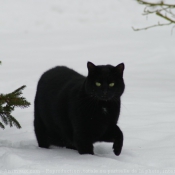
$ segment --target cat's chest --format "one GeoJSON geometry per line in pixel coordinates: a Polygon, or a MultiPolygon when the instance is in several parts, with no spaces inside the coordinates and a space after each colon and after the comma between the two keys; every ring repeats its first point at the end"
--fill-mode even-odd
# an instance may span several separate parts
{"type": "Polygon", "coordinates": [[[102,114],[107,115],[109,113],[109,109],[106,107],[101,107],[101,109],[100,109],[102,114]]]}
{"type": "Polygon", "coordinates": [[[99,121],[99,120],[103,121],[104,119],[104,121],[109,120],[109,115],[110,117],[111,112],[110,108],[106,106],[96,106],[94,110],[95,111],[90,111],[90,109],[88,114],[92,121],[93,119],[95,122],[95,120],[99,121]]]}
{"type": "Polygon", "coordinates": [[[111,119],[110,110],[109,108],[105,106],[100,106],[102,107],[96,107],[96,110],[93,112],[88,116],[87,117],[87,121],[86,125],[88,125],[88,129],[91,134],[92,131],[92,136],[93,138],[97,138],[99,137],[105,132],[109,125],[111,119]]]}
{"type": "Polygon", "coordinates": [[[115,118],[116,114],[116,105],[112,104],[113,103],[100,102],[96,103],[88,102],[85,103],[85,102],[81,104],[79,108],[76,108],[76,109],[79,114],[78,116],[83,120],[86,122],[90,121],[93,125],[93,122],[98,124],[107,122],[115,118]]]}

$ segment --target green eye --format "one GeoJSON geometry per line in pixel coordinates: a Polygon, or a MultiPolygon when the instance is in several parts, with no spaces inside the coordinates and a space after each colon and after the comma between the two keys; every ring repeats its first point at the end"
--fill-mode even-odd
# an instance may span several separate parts
{"type": "Polygon", "coordinates": [[[115,84],[114,83],[110,83],[109,86],[109,87],[113,87],[115,84]]]}
{"type": "Polygon", "coordinates": [[[101,83],[97,82],[95,83],[97,87],[100,87],[101,85],[101,83]]]}

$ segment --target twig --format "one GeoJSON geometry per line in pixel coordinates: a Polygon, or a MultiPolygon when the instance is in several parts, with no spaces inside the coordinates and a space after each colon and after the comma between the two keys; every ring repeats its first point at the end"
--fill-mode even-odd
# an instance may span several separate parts
{"type": "Polygon", "coordinates": [[[172,22],[170,23],[175,23],[175,21],[168,17],[162,14],[158,11],[157,10],[156,15],[157,15],[165,19],[166,20],[172,22]]]}
{"type": "Polygon", "coordinates": [[[175,4],[167,4],[162,1],[155,3],[148,2],[144,0],[136,0],[138,3],[147,6],[144,9],[143,15],[146,15],[148,18],[148,15],[153,14],[155,14],[161,18],[162,18],[167,21],[169,22],[167,23],[162,23],[162,24],[158,22],[158,24],[153,25],[146,27],[138,29],[137,29],[133,27],[132,28],[134,31],[147,30],[147,29],[155,27],[168,25],[175,24],[175,14],[171,10],[175,8],[175,4]],[[156,9],[151,9],[151,7],[156,7],[156,9]]]}
{"type": "Polygon", "coordinates": [[[136,31],[147,30],[147,29],[156,27],[160,26],[164,26],[172,24],[171,21],[170,23],[160,24],[160,23],[146,27],[142,28],[136,28],[132,27],[133,30],[136,31]]]}
{"type": "Polygon", "coordinates": [[[161,1],[157,3],[145,2],[147,1],[141,0],[137,0],[138,2],[138,3],[150,6],[164,6],[171,7],[175,7],[175,5],[173,4],[167,4],[162,1],[161,1]]]}
{"type": "Polygon", "coordinates": [[[154,10],[154,11],[147,10],[147,7],[145,7],[144,11],[143,16],[155,13],[158,11],[161,12],[162,11],[166,11],[167,13],[171,13],[167,11],[169,8],[170,7],[162,8],[164,7],[160,7],[163,9],[154,10]]]}

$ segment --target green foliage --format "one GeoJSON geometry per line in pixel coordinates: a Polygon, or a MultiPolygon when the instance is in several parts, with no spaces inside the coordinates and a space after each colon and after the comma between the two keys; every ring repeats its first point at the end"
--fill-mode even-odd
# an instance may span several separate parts
{"type": "Polygon", "coordinates": [[[14,111],[15,107],[25,108],[30,106],[30,104],[25,98],[21,96],[22,92],[22,90],[27,86],[21,86],[21,87],[12,92],[8,94],[0,94],[0,117],[2,121],[1,123],[0,121],[0,127],[4,129],[5,128],[4,124],[6,125],[10,125],[11,128],[14,124],[17,128],[21,128],[21,126],[17,120],[11,115],[12,111],[14,111]]]}

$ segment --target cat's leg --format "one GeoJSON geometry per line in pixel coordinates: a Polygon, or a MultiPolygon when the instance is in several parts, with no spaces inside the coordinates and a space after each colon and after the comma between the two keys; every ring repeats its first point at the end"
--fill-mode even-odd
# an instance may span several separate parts
{"type": "Polygon", "coordinates": [[[94,154],[93,149],[93,143],[91,143],[88,139],[87,141],[85,137],[85,139],[80,138],[76,138],[75,140],[75,144],[77,149],[80,155],[81,154],[92,154],[93,155],[94,154]]]}
{"type": "Polygon", "coordinates": [[[114,143],[113,146],[113,150],[115,154],[115,155],[119,156],[117,155],[120,155],[122,149],[123,143],[123,134],[119,127],[116,125],[112,126],[110,126],[106,133],[103,136],[99,141],[113,142],[114,143]]]}
{"type": "Polygon", "coordinates": [[[115,154],[115,155],[119,156],[117,155],[120,155],[123,145],[123,134],[119,127],[118,126],[114,127],[116,128],[114,132],[115,136],[115,138],[113,146],[113,150],[115,154]]]}
{"type": "Polygon", "coordinates": [[[46,128],[45,129],[44,125],[40,119],[39,121],[39,118],[35,116],[34,122],[35,134],[38,142],[38,146],[44,148],[49,148],[50,144],[48,140],[48,135],[47,137],[46,128]]]}

